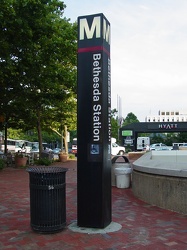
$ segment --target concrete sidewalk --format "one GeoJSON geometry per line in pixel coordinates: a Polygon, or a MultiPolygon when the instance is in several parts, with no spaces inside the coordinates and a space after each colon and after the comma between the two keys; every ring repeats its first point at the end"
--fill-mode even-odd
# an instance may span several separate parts
{"type": "Polygon", "coordinates": [[[66,163],[53,163],[56,165],[68,168],[66,175],[66,217],[67,227],[61,232],[53,234],[41,234],[33,232],[30,226],[29,174],[24,169],[6,168],[0,172],[0,249],[19,250],[58,250],[65,249],[69,250],[78,249],[93,250],[104,249],[108,250],[125,249],[142,249],[161,250],[165,249],[180,250],[187,250],[187,216],[170,211],[165,210],[145,203],[134,196],[131,189],[119,189],[112,186],[112,221],[121,225],[121,229],[115,232],[94,234],[74,232],[68,227],[77,221],[77,191],[76,186],[77,164],[76,160],[71,160],[66,163]]]}

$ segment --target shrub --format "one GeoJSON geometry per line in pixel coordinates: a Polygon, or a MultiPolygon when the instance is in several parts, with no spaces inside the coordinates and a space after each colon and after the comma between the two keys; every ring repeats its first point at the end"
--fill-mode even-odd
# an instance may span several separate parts
{"type": "Polygon", "coordinates": [[[5,167],[5,163],[4,159],[1,159],[0,157],[0,170],[1,170],[5,167]]]}
{"type": "Polygon", "coordinates": [[[40,158],[39,161],[38,159],[36,163],[39,165],[43,165],[48,166],[52,164],[52,160],[50,160],[46,158],[40,158]]]}
{"type": "Polygon", "coordinates": [[[132,150],[128,144],[125,148],[125,152],[127,153],[132,152],[132,150]]]}
{"type": "Polygon", "coordinates": [[[73,154],[69,154],[69,159],[75,159],[75,155],[73,154]]]}

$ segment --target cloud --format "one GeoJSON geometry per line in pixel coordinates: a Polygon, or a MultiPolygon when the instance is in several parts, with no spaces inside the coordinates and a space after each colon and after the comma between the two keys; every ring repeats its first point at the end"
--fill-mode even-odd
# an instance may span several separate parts
{"type": "Polygon", "coordinates": [[[126,0],[104,1],[100,0],[90,1],[73,1],[67,0],[67,5],[70,15],[75,16],[99,13],[103,13],[111,24],[111,57],[112,97],[112,108],[117,108],[117,94],[122,98],[122,114],[124,118],[129,112],[133,112],[137,116],[139,120],[143,121],[150,111],[156,115],[159,109],[187,110],[187,103],[185,100],[185,91],[187,83],[187,72],[186,68],[187,62],[187,17],[186,13],[187,5],[187,0],[126,0]]]}

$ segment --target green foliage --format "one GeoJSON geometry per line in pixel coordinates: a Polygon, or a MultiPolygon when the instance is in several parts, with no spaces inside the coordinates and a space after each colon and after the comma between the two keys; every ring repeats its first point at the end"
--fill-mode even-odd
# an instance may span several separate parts
{"type": "Polygon", "coordinates": [[[70,142],[72,142],[73,138],[77,138],[77,130],[73,130],[71,131],[70,132],[70,142]]]}
{"type": "Polygon", "coordinates": [[[43,165],[48,166],[52,164],[52,160],[50,160],[46,158],[41,158],[37,160],[36,163],[38,165],[43,165]]]}
{"type": "Polygon", "coordinates": [[[111,111],[111,137],[118,139],[118,133],[119,127],[118,122],[117,111],[118,110],[114,109],[112,110],[111,111]]]}
{"type": "Polygon", "coordinates": [[[5,167],[5,163],[4,159],[1,159],[0,157],[0,170],[1,170],[5,167]]]}
{"type": "Polygon", "coordinates": [[[179,140],[174,142],[187,142],[187,132],[180,132],[182,133],[178,133],[177,140],[179,140]]]}
{"type": "Polygon", "coordinates": [[[69,159],[75,159],[76,158],[74,154],[69,154],[69,159]]]}
{"type": "Polygon", "coordinates": [[[22,169],[26,169],[28,166],[27,165],[23,166],[25,165],[19,167],[22,169]]]}
{"type": "Polygon", "coordinates": [[[150,142],[151,144],[158,143],[165,143],[165,140],[163,136],[161,136],[161,134],[156,135],[155,133],[152,138],[151,136],[150,142]]]}
{"type": "Polygon", "coordinates": [[[127,153],[132,152],[132,148],[131,150],[130,145],[126,145],[128,146],[125,146],[125,152],[127,153]]]}
{"type": "Polygon", "coordinates": [[[169,146],[173,146],[172,145],[174,142],[178,142],[178,139],[176,133],[167,133],[163,134],[160,135],[164,135],[162,137],[161,143],[162,142],[167,145],[169,146]]]}
{"type": "Polygon", "coordinates": [[[171,145],[176,142],[179,143],[187,142],[187,133],[185,132],[182,132],[178,133],[160,133],[154,134],[150,136],[151,140],[151,144],[158,143],[163,143],[169,146],[173,146],[171,145]]]}
{"type": "Polygon", "coordinates": [[[128,113],[126,117],[123,121],[122,127],[123,126],[124,126],[134,123],[139,122],[139,121],[135,115],[131,112],[129,113],[128,113]]]}
{"type": "Polygon", "coordinates": [[[57,122],[66,123],[68,119],[73,119],[75,113],[74,106],[76,96],[76,70],[77,28],[77,24],[71,24],[68,19],[63,18],[63,14],[65,6],[63,1],[57,0],[35,1],[25,0],[2,0],[0,3],[0,35],[1,39],[0,62],[1,66],[0,77],[0,114],[4,114],[6,125],[13,128],[21,128],[25,131],[37,128],[38,136],[37,142],[41,140],[41,129],[47,128],[50,122],[59,117],[59,109],[61,115],[57,122]]]}
{"type": "Polygon", "coordinates": [[[19,129],[15,129],[9,128],[8,131],[7,136],[8,134],[8,138],[15,139],[26,139],[25,136],[26,138],[25,132],[24,134],[23,130],[19,129]]]}
{"type": "Polygon", "coordinates": [[[113,118],[111,118],[111,137],[118,139],[118,132],[119,128],[118,121],[113,118]]]}

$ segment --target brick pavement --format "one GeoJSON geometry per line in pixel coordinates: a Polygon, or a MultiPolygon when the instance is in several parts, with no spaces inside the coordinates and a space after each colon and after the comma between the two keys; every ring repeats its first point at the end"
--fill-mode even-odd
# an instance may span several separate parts
{"type": "Polygon", "coordinates": [[[162,209],[148,204],[134,197],[131,188],[127,189],[119,189],[112,186],[112,220],[122,225],[122,227],[119,231],[110,233],[96,234],[79,233],[69,230],[68,226],[77,220],[76,173],[77,175],[76,161],[69,161],[66,163],[53,163],[56,165],[68,168],[66,175],[66,217],[67,227],[61,232],[53,234],[41,234],[33,232],[30,227],[30,209],[29,186],[29,174],[23,169],[6,168],[0,172],[0,249],[19,250],[59,250],[63,249],[71,250],[75,249],[96,250],[100,249],[111,250],[123,249],[134,250],[140,249],[162,250],[166,249],[179,250],[187,250],[187,215],[178,214],[174,212],[162,209]]]}

